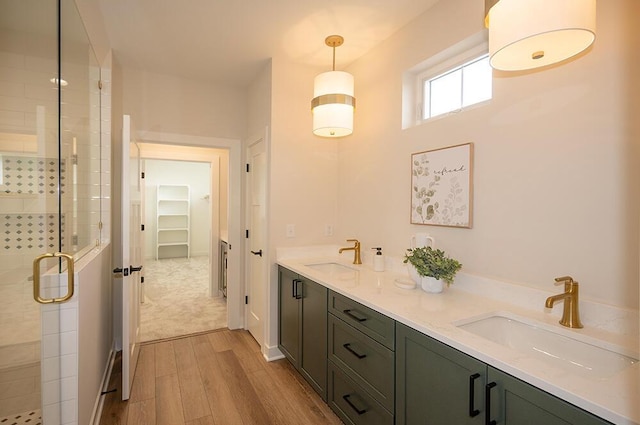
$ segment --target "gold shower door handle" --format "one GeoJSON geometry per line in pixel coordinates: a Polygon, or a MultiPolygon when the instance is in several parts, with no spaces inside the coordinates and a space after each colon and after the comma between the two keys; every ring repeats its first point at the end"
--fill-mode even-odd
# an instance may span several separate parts
{"type": "Polygon", "coordinates": [[[33,296],[35,301],[42,304],[62,303],[70,299],[74,293],[74,261],[73,256],[65,253],[57,252],[55,253],[45,253],[35,258],[33,262],[33,296]],[[67,272],[68,276],[67,289],[67,293],[64,297],[56,298],[42,298],[40,295],[40,263],[43,259],[50,258],[56,258],[54,257],[65,258],[67,262],[67,272]]]}

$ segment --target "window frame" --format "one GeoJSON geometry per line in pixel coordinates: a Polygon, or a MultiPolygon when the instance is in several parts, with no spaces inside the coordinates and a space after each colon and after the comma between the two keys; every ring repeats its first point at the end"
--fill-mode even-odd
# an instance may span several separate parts
{"type": "MultiPolygon", "coordinates": [[[[418,125],[435,119],[439,119],[489,103],[493,97],[493,80],[492,83],[491,98],[466,106],[450,111],[433,116],[424,117],[424,113],[427,105],[426,86],[427,82],[447,75],[488,56],[488,43],[484,41],[468,49],[444,60],[440,60],[416,74],[415,83],[416,95],[416,121],[418,125]]],[[[464,82],[463,80],[460,87],[464,87],[464,82]]]]}

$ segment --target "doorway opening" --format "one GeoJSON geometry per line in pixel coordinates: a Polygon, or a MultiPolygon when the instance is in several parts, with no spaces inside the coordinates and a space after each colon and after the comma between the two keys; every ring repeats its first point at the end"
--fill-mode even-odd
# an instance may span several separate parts
{"type": "Polygon", "coordinates": [[[212,149],[141,143],[141,155],[144,173],[145,211],[144,281],[141,291],[141,342],[176,337],[226,327],[228,314],[226,298],[220,287],[221,272],[220,245],[227,231],[228,215],[228,151],[224,149],[212,149]]]}

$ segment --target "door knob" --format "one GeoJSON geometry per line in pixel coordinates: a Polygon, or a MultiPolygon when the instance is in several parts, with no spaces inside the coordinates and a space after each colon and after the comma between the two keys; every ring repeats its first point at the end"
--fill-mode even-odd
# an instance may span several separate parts
{"type": "Polygon", "coordinates": [[[262,257],[262,249],[258,250],[260,251],[251,251],[252,254],[257,255],[261,257],[262,257]]]}
{"type": "Polygon", "coordinates": [[[143,266],[136,267],[132,266],[129,267],[131,268],[129,268],[132,273],[134,272],[141,271],[143,268],[143,266]]]}

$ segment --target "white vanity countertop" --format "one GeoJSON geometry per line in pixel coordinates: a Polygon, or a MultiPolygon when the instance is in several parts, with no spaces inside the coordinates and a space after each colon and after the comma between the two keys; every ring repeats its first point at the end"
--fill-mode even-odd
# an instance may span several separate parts
{"type": "MultiPolygon", "coordinates": [[[[407,281],[409,275],[397,268],[393,271],[374,272],[370,266],[350,264],[345,256],[339,257],[329,254],[330,250],[319,251],[322,256],[313,257],[318,251],[303,250],[294,255],[283,255],[279,250],[277,263],[328,288],[346,296],[446,344],[607,420],[620,425],[640,425],[640,361],[607,378],[588,377],[572,373],[488,340],[457,327],[456,323],[473,317],[502,312],[543,323],[558,329],[560,333],[574,332],[584,338],[594,338],[606,345],[620,347],[634,358],[638,358],[637,312],[632,311],[627,318],[618,318],[622,321],[635,317],[636,323],[631,325],[629,334],[608,332],[605,326],[589,326],[583,315],[584,329],[567,329],[558,324],[558,314],[562,309],[562,305],[557,306],[552,313],[544,309],[544,297],[552,294],[532,294],[530,288],[523,288],[519,295],[518,285],[507,285],[506,289],[497,287],[490,297],[478,292],[478,288],[488,288],[481,278],[459,274],[454,285],[447,288],[440,294],[430,294],[419,289],[403,289],[395,285],[396,278],[407,281]],[[329,274],[312,269],[306,265],[328,262],[340,263],[358,270],[355,279],[332,278],[329,274]],[[522,302],[505,301],[509,297],[534,299],[539,307],[524,308],[522,302]],[[506,291],[517,294],[504,296],[506,291]]],[[[608,322],[617,320],[609,318],[608,322]]]]}

